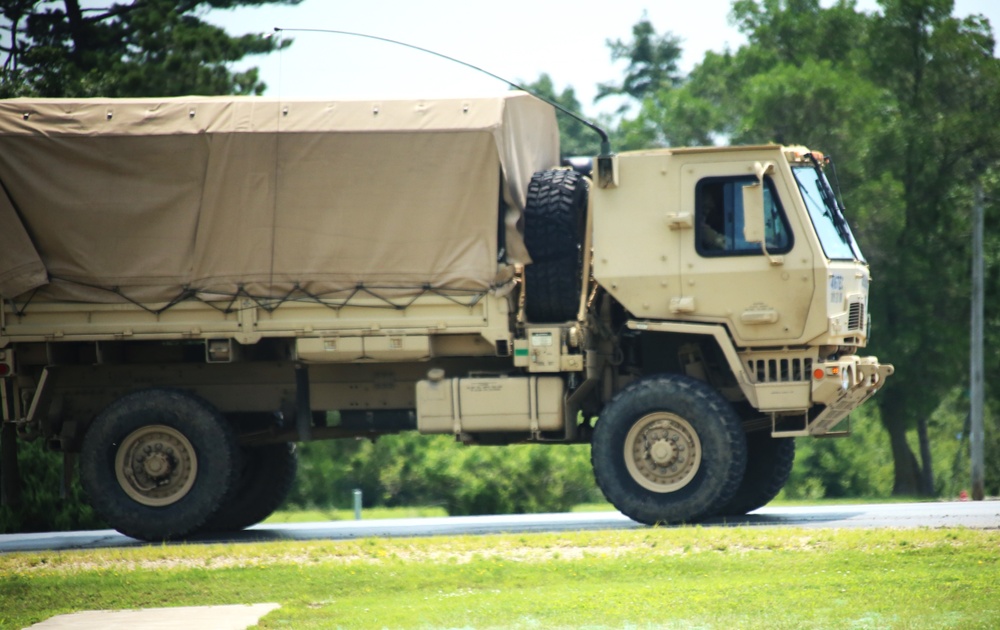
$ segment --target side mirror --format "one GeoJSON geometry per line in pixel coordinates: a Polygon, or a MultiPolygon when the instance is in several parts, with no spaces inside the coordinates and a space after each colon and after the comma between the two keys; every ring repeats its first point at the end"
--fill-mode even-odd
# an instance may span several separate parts
{"type": "Polygon", "coordinates": [[[765,164],[758,163],[754,164],[757,180],[754,184],[744,186],[742,192],[744,220],[744,240],[748,243],[759,243],[763,254],[767,257],[771,265],[775,266],[783,264],[783,256],[773,256],[768,252],[766,244],[766,232],[764,198],[764,177],[774,171],[774,164],[769,162],[765,164]]]}
{"type": "Polygon", "coordinates": [[[744,239],[747,243],[763,243],[765,239],[765,226],[763,186],[759,181],[750,185],[745,185],[742,190],[742,194],[744,221],[743,233],[744,239]]]}

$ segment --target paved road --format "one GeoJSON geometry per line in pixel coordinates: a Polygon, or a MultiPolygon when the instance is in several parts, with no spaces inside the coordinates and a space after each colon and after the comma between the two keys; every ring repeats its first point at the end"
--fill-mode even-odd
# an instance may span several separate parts
{"type": "MultiPolygon", "coordinates": [[[[238,533],[224,536],[198,536],[186,541],[204,543],[231,543],[280,540],[331,540],[367,537],[394,537],[566,531],[635,528],[643,527],[617,512],[599,512],[572,514],[545,514],[350,521],[259,525],[238,533]]],[[[1000,501],[978,502],[919,503],[809,507],[784,507],[764,508],[739,519],[711,519],[700,524],[707,527],[738,527],[879,528],[962,527],[981,529],[1000,529],[1000,501]]],[[[84,549],[137,546],[147,544],[120,534],[113,530],[0,535],[0,552],[84,549]]]]}

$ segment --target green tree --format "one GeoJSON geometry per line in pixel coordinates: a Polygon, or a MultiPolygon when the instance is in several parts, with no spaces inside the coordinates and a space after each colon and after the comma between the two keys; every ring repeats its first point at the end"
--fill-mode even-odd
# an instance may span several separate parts
{"type": "Polygon", "coordinates": [[[952,0],[880,0],[881,12],[859,13],[853,0],[840,0],[826,9],[816,0],[736,0],[732,15],[749,42],[733,53],[710,53],[679,85],[642,95],[640,113],[620,126],[628,144],[647,142],[667,144],[723,138],[735,143],[777,142],[807,145],[835,156],[849,211],[873,269],[872,306],[874,337],[870,350],[899,369],[875,400],[893,452],[895,494],[928,494],[941,485],[934,480],[928,420],[945,397],[966,382],[968,347],[968,282],[970,185],[997,163],[1000,127],[1000,62],[993,56],[994,42],[991,26],[981,17],[955,18],[952,0]],[[916,430],[918,458],[907,436],[916,430]]]}
{"type": "Polygon", "coordinates": [[[894,222],[897,229],[880,232],[879,264],[881,276],[892,280],[879,285],[871,308],[882,333],[875,348],[900,365],[913,367],[900,371],[878,401],[892,445],[896,470],[895,493],[930,493],[934,487],[927,419],[950,389],[964,384],[968,368],[969,224],[971,186],[988,164],[997,162],[1000,127],[1000,63],[993,55],[994,41],[990,25],[980,18],[959,19],[952,16],[952,0],[882,0],[883,14],[872,16],[865,73],[891,94],[895,116],[869,146],[869,169],[899,183],[901,215],[894,222]],[[923,466],[919,467],[904,435],[916,423],[923,466]]]}
{"type": "Polygon", "coordinates": [[[20,488],[20,504],[0,506],[0,533],[107,528],[105,524],[85,501],[83,491],[78,483],[67,484],[63,494],[63,461],[61,456],[46,450],[43,440],[29,442],[24,441],[19,444],[18,463],[22,479],[30,481],[20,488]]]}
{"type": "MultiPolygon", "coordinates": [[[[95,7],[79,0],[0,0],[0,98],[20,96],[73,97],[171,96],[189,94],[260,94],[264,89],[256,69],[232,73],[228,65],[249,55],[267,53],[289,44],[257,35],[229,36],[224,30],[201,19],[206,11],[276,3],[294,5],[302,0],[138,0],[95,7]]],[[[39,442],[20,442],[18,460],[22,479],[29,481],[21,486],[20,505],[0,507],[0,532],[91,527],[100,524],[84,501],[78,484],[68,486],[66,496],[58,496],[63,459],[39,442]]]]}
{"type": "Polygon", "coordinates": [[[614,95],[626,96],[641,102],[646,96],[675,87],[682,79],[678,66],[682,50],[680,38],[670,33],[658,34],[646,15],[634,25],[632,31],[633,38],[629,43],[618,40],[608,40],[607,44],[611,51],[611,56],[614,61],[627,60],[628,64],[621,84],[609,83],[599,84],[595,101],[614,95]]]}
{"type": "MultiPolygon", "coordinates": [[[[1000,166],[994,161],[980,179],[985,194],[984,205],[984,249],[985,267],[984,290],[985,297],[984,344],[984,369],[987,408],[984,421],[985,429],[985,491],[990,496],[1000,495],[1000,408],[1000,388],[990,386],[1000,381],[1000,354],[990,349],[1000,347],[1000,166]]],[[[970,468],[968,454],[968,438],[969,428],[968,419],[961,435],[963,448],[960,455],[956,454],[953,469],[960,471],[966,484],[970,478],[970,468]]],[[[963,411],[968,412],[968,404],[963,411]]]]}
{"type": "Polygon", "coordinates": [[[261,94],[266,86],[259,81],[257,68],[235,73],[228,66],[248,55],[265,54],[291,43],[255,34],[233,36],[202,19],[207,10],[271,4],[297,4],[302,0],[138,0],[96,8],[79,0],[0,0],[0,53],[4,58],[0,73],[0,97],[20,96],[71,97],[175,96],[189,94],[261,94]]]}

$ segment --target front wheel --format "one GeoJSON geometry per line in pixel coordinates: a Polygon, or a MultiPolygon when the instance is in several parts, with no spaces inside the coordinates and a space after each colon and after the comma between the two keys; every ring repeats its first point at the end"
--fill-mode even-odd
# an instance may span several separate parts
{"type": "Polygon", "coordinates": [[[608,500],[625,515],[644,524],[691,522],[710,515],[733,496],[741,481],[746,464],[746,442],[739,418],[727,401],[703,382],[681,375],[657,375],[636,381],[617,394],[601,412],[592,440],[592,463],[597,483],[608,500]]]}
{"type": "Polygon", "coordinates": [[[221,414],[201,398],[183,391],[164,389],[150,389],[126,395],[114,402],[98,415],[86,433],[80,455],[80,479],[93,507],[111,526],[125,535],[148,541],[178,538],[195,531],[212,515],[228,492],[239,461],[239,450],[232,432],[221,414]]]}
{"type": "Polygon", "coordinates": [[[768,431],[751,433],[747,436],[748,458],[745,475],[735,495],[717,510],[716,514],[720,516],[739,516],[744,515],[765,505],[775,498],[787,482],[793,468],[795,453],[795,438],[773,438],[768,431]]]}

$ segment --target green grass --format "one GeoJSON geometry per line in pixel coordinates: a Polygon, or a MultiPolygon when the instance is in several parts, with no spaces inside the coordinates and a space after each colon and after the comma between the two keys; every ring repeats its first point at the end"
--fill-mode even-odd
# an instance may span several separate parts
{"type": "Polygon", "coordinates": [[[20,628],[60,613],[95,609],[276,602],[283,606],[262,619],[261,628],[991,628],[1000,617],[999,532],[957,529],[905,530],[708,529],[684,527],[552,534],[491,535],[473,537],[260,543],[236,545],[172,545],[107,550],[8,554],[0,558],[0,628],[20,628]]]}

